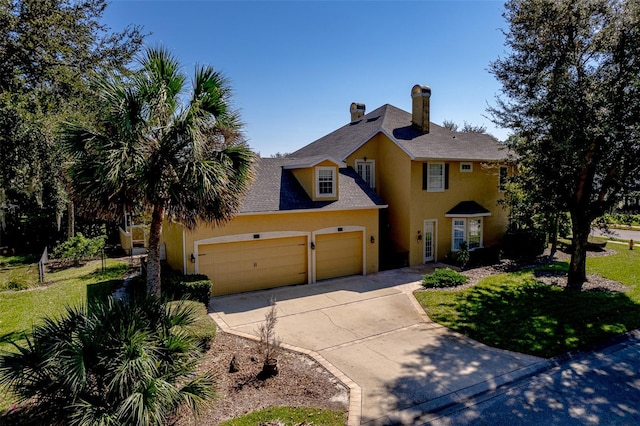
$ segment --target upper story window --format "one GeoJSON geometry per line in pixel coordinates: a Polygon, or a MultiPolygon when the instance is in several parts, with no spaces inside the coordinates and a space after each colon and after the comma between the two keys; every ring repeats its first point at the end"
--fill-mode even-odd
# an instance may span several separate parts
{"type": "Polygon", "coordinates": [[[508,170],[507,166],[500,166],[499,171],[499,190],[501,191],[505,191],[506,189],[506,185],[508,178],[508,170]]]}
{"type": "Polygon", "coordinates": [[[473,168],[472,167],[472,163],[460,163],[460,172],[472,172],[473,168]]]}
{"type": "Polygon", "coordinates": [[[356,171],[367,184],[370,188],[375,189],[375,162],[372,160],[355,160],[355,167],[356,171]]]}
{"type": "Polygon", "coordinates": [[[316,167],[316,192],[318,197],[336,197],[336,184],[335,167],[316,167]]]}
{"type": "Polygon", "coordinates": [[[444,191],[447,187],[447,169],[445,163],[427,163],[423,165],[423,189],[433,192],[444,191]]]}

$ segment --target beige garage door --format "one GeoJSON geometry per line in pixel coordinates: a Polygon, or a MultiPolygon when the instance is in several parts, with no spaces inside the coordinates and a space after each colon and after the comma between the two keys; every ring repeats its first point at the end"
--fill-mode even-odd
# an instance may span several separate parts
{"type": "Polygon", "coordinates": [[[363,250],[362,243],[363,235],[361,231],[356,232],[350,232],[327,234],[320,234],[316,236],[316,280],[326,279],[359,274],[362,274],[363,262],[363,250]]]}
{"type": "Polygon", "coordinates": [[[243,292],[289,285],[307,283],[307,236],[213,244],[199,247],[199,272],[207,275],[212,281],[214,295],[219,295],[243,292]]]}

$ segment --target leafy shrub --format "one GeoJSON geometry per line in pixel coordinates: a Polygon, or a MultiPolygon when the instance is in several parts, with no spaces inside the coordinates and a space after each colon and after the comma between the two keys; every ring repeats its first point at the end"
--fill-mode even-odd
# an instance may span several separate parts
{"type": "Polygon", "coordinates": [[[209,279],[202,279],[204,280],[192,281],[180,281],[176,289],[176,293],[179,299],[195,300],[201,302],[206,305],[208,305],[210,300],[212,283],[209,279]]]}
{"type": "Polygon", "coordinates": [[[640,225],[640,214],[618,213],[614,213],[610,214],[606,214],[596,220],[598,224],[606,224],[629,225],[636,226],[640,225]]]}
{"type": "Polygon", "coordinates": [[[187,275],[183,275],[178,272],[172,271],[167,271],[163,277],[162,284],[162,290],[164,294],[172,300],[186,299],[199,301],[208,306],[211,295],[212,284],[206,275],[201,274],[187,275]]]}
{"type": "Polygon", "coordinates": [[[99,300],[88,307],[69,308],[61,318],[49,319],[36,326],[24,344],[14,343],[16,351],[0,354],[0,385],[6,386],[23,403],[23,409],[11,412],[6,424],[40,424],[46,418],[49,424],[90,425],[154,425],[170,423],[170,419],[183,406],[194,410],[214,394],[214,376],[209,372],[200,377],[193,374],[201,353],[198,339],[188,332],[196,319],[193,307],[183,303],[165,304],[152,296],[141,299],[99,300]]]}
{"type": "Polygon", "coordinates": [[[467,277],[455,271],[448,268],[440,268],[442,269],[437,269],[432,273],[423,276],[422,285],[426,288],[443,288],[454,287],[465,284],[468,280],[467,277]]]}
{"type": "Polygon", "coordinates": [[[459,249],[455,254],[455,260],[458,265],[462,268],[464,268],[468,262],[469,260],[470,254],[467,243],[463,241],[463,242],[460,243],[459,249]]]}
{"type": "Polygon", "coordinates": [[[92,238],[86,238],[82,233],[78,233],[75,237],[69,239],[57,245],[53,250],[53,257],[73,262],[75,264],[79,264],[81,261],[96,258],[101,252],[106,240],[106,236],[100,236],[92,238]]]}
{"type": "Polygon", "coordinates": [[[492,265],[496,264],[500,262],[502,257],[502,250],[500,246],[491,246],[489,247],[478,248],[470,252],[470,258],[467,266],[472,267],[481,266],[492,265]]]}
{"type": "Polygon", "coordinates": [[[546,236],[544,232],[530,230],[528,231],[524,231],[508,232],[503,239],[503,250],[505,257],[512,259],[521,258],[528,258],[535,257],[543,253],[546,246],[546,236]]]}

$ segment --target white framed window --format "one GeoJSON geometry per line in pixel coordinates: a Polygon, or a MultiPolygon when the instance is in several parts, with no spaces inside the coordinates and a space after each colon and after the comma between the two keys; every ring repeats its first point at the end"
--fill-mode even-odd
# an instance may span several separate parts
{"type": "Polygon", "coordinates": [[[336,184],[335,167],[324,167],[316,167],[316,191],[317,197],[336,197],[336,184]]]}
{"type": "Polygon", "coordinates": [[[356,171],[367,184],[370,188],[375,189],[375,164],[374,160],[355,160],[355,167],[356,171]]]}
{"type": "Polygon", "coordinates": [[[467,218],[454,218],[452,225],[452,251],[458,251],[462,242],[466,242],[468,250],[474,250],[483,247],[483,237],[482,233],[483,221],[482,217],[471,217],[467,218]]]}
{"type": "Polygon", "coordinates": [[[456,251],[460,250],[461,243],[466,240],[466,223],[465,219],[454,219],[453,222],[452,248],[452,251],[456,251]]]}
{"type": "Polygon", "coordinates": [[[473,170],[473,164],[471,163],[460,163],[460,172],[472,172],[473,170]]]}
{"type": "Polygon", "coordinates": [[[508,167],[506,166],[500,166],[499,169],[499,191],[500,191],[504,192],[506,189],[506,185],[508,177],[508,167]]]}
{"type": "Polygon", "coordinates": [[[481,247],[482,239],[482,218],[470,218],[467,222],[467,228],[468,232],[467,235],[468,249],[471,250],[481,247]]]}
{"type": "Polygon", "coordinates": [[[444,163],[427,163],[427,191],[437,192],[445,190],[445,167],[444,163]]]}

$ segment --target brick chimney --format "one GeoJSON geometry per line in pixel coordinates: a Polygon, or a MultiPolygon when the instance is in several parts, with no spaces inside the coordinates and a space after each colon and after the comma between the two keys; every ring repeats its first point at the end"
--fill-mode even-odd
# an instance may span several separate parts
{"type": "Polygon", "coordinates": [[[351,120],[352,122],[362,117],[365,113],[365,104],[361,103],[355,103],[355,102],[350,105],[351,120]]]}
{"type": "Polygon", "coordinates": [[[429,133],[430,119],[430,101],[431,91],[430,87],[422,85],[414,85],[411,91],[412,103],[412,124],[424,133],[429,133]]]}

